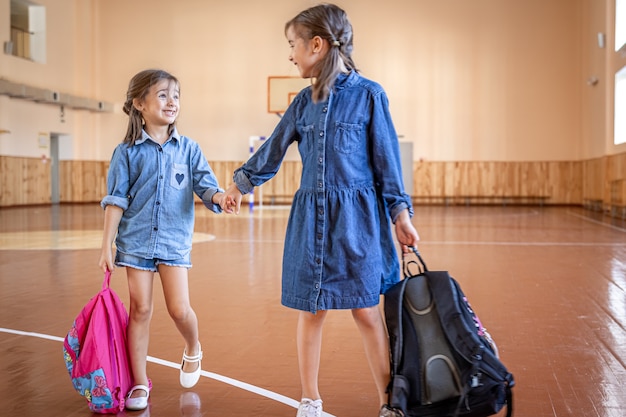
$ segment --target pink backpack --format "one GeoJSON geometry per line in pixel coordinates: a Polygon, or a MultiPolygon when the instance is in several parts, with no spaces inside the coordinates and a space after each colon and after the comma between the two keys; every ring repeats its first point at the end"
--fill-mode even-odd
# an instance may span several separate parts
{"type": "Polygon", "coordinates": [[[123,304],[115,292],[109,287],[111,274],[107,270],[101,291],[88,302],[76,318],[64,341],[64,360],[73,385],[79,394],[87,399],[90,410],[96,413],[118,413],[124,409],[125,396],[132,386],[132,378],[129,362],[127,343],[128,314],[123,304]]]}

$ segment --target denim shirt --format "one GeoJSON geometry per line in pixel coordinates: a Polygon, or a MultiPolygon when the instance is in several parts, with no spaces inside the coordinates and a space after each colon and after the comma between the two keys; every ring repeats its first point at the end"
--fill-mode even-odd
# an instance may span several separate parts
{"type": "Polygon", "coordinates": [[[327,309],[368,307],[379,303],[379,295],[400,279],[398,260],[389,220],[395,221],[399,213],[407,208],[412,216],[411,198],[404,192],[397,136],[389,113],[387,96],[380,85],[352,72],[338,77],[327,101],[318,103],[312,101],[311,88],[307,87],[296,96],[272,134],[250,159],[234,173],[234,181],[241,192],[246,193],[273,177],[279,169],[289,145],[296,141],[302,161],[302,175],[299,188],[294,197],[287,229],[283,258],[282,303],[289,307],[313,312],[327,309]]]}
{"type": "Polygon", "coordinates": [[[194,193],[199,196],[206,207],[216,213],[222,212],[220,206],[212,203],[213,194],[223,191],[199,146],[195,141],[180,135],[175,128],[169,139],[162,145],[152,140],[146,132],[132,146],[122,143],[115,148],[108,171],[107,188],[108,195],[102,199],[101,206],[114,205],[124,210],[116,239],[117,251],[147,259],[175,260],[185,258],[191,251],[194,222],[194,193]]]}

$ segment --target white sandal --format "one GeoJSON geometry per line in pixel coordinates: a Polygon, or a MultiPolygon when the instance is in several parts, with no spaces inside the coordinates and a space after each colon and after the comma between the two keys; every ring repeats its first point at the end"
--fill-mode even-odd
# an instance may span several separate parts
{"type": "Polygon", "coordinates": [[[201,360],[203,355],[202,353],[201,346],[199,343],[199,354],[193,356],[189,356],[186,354],[186,350],[184,351],[180,370],[180,384],[185,388],[190,388],[194,386],[199,380],[201,373],[201,360]],[[185,362],[190,363],[198,363],[197,369],[192,372],[184,372],[183,369],[185,362]]]}
{"type": "Polygon", "coordinates": [[[125,408],[129,410],[138,411],[147,408],[150,391],[149,387],[144,385],[134,385],[130,390],[127,395],[125,402],[125,408]],[[146,392],[146,396],[134,397],[133,399],[131,396],[135,390],[142,390],[146,392]]]}

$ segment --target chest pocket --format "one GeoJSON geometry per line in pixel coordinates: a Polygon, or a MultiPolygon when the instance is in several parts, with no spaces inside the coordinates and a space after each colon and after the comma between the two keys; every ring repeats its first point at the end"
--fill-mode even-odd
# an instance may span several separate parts
{"type": "Polygon", "coordinates": [[[174,163],[171,174],[170,183],[171,186],[176,189],[184,189],[188,186],[189,180],[189,170],[187,164],[178,164],[174,163]]]}
{"type": "Polygon", "coordinates": [[[358,149],[359,142],[361,135],[362,127],[360,124],[356,124],[337,122],[336,125],[336,130],[334,140],[334,150],[343,153],[352,153],[358,149]]]}
{"type": "Polygon", "coordinates": [[[312,152],[315,148],[314,125],[310,124],[311,125],[298,125],[297,128],[301,138],[298,146],[305,151],[312,152]]]}

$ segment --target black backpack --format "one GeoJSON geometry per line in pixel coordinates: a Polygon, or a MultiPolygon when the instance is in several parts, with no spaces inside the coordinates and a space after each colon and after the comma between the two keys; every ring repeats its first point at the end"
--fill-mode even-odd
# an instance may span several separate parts
{"type": "Polygon", "coordinates": [[[497,348],[471,308],[458,283],[445,271],[429,271],[417,250],[412,248],[419,261],[406,262],[406,254],[403,258],[404,279],[390,288],[385,295],[384,310],[390,340],[391,378],[388,389],[390,407],[403,412],[406,417],[483,417],[498,413],[506,405],[508,417],[512,415],[512,388],[514,384],[513,376],[499,359],[497,348]],[[411,266],[418,268],[418,274],[412,276],[409,270],[411,266]]]}

